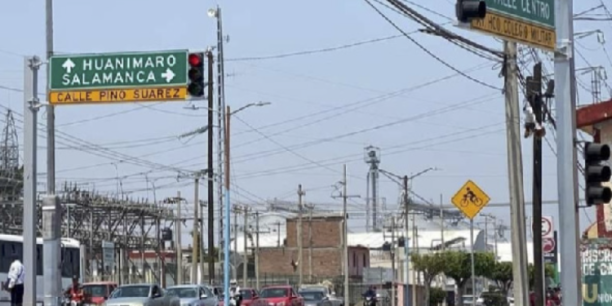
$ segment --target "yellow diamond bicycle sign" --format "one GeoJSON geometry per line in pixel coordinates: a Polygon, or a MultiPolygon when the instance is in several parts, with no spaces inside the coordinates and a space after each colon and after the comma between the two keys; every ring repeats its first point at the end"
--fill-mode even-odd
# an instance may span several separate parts
{"type": "Polygon", "coordinates": [[[490,197],[479,187],[472,181],[468,180],[458,191],[452,198],[451,201],[467,218],[472,219],[477,216],[480,211],[490,202],[490,197]]]}

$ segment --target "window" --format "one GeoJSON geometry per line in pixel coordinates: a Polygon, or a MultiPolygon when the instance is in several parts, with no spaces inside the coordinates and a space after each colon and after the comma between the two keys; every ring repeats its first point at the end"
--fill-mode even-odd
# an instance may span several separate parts
{"type": "Polygon", "coordinates": [[[353,252],[353,267],[356,267],[357,265],[357,256],[356,252],[353,252]]]}
{"type": "Polygon", "coordinates": [[[363,267],[367,267],[366,256],[366,254],[363,254],[363,267]]]}

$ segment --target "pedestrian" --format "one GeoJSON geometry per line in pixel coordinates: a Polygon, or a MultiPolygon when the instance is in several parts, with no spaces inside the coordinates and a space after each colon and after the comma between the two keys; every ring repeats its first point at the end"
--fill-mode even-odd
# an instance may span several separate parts
{"type": "Polygon", "coordinates": [[[20,256],[14,252],[9,258],[12,262],[9,269],[8,274],[8,278],[4,286],[6,290],[10,292],[11,306],[22,306],[23,302],[24,288],[25,269],[23,265],[20,260],[20,256]]]}

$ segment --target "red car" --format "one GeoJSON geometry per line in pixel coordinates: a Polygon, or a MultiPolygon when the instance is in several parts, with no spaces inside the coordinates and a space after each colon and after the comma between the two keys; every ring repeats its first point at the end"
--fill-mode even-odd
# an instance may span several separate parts
{"type": "Polygon", "coordinates": [[[268,286],[259,291],[259,298],[256,300],[251,302],[251,306],[304,306],[304,300],[291,286],[285,285],[280,285],[278,286],[268,286]]]}
{"type": "Polygon", "coordinates": [[[252,288],[245,288],[240,290],[241,296],[242,297],[241,306],[250,306],[252,302],[258,299],[259,297],[256,290],[252,288]]]}
{"type": "Polygon", "coordinates": [[[88,304],[102,305],[106,300],[113,290],[117,287],[117,283],[113,282],[93,282],[87,283],[81,285],[85,298],[85,303],[88,304]]]}

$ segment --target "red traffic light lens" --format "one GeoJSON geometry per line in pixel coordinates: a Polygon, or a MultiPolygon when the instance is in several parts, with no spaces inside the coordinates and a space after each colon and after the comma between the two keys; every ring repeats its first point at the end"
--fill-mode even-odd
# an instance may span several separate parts
{"type": "Polygon", "coordinates": [[[188,60],[190,65],[193,66],[200,66],[202,63],[202,59],[201,55],[197,54],[189,54],[188,60]]]}

